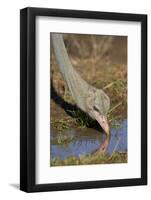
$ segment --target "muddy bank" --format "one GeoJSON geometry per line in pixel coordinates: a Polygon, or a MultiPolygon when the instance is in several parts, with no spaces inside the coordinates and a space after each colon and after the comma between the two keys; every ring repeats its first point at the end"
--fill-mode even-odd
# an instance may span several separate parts
{"type": "MultiPolygon", "coordinates": [[[[115,107],[109,117],[111,121],[115,119],[127,119],[127,37],[121,37],[113,36],[115,37],[97,36],[88,36],[69,34],[65,34],[64,38],[67,50],[72,63],[74,67],[83,79],[95,87],[103,89],[107,93],[110,98],[111,102],[111,109],[115,107]]],[[[84,121],[79,123],[79,118],[77,121],[76,119],[81,117],[86,118],[78,109],[75,105],[74,99],[72,98],[64,80],[61,75],[57,64],[54,56],[52,51],[51,58],[51,121],[51,125],[53,128],[57,128],[61,131],[61,123],[63,126],[63,130],[67,128],[71,128],[77,126],[81,126],[82,122],[84,124],[86,120],[84,118],[84,121]]]]}
{"type": "Polygon", "coordinates": [[[102,130],[97,121],[93,120],[77,107],[69,91],[67,86],[60,73],[53,51],[51,51],[51,104],[50,102],[51,109],[51,147],[50,151],[51,155],[51,166],[67,165],[86,164],[109,163],[123,163],[127,162],[127,37],[105,36],[89,36],[65,34],[64,37],[65,44],[71,61],[73,66],[83,79],[93,86],[104,90],[110,98],[111,107],[107,117],[112,131],[111,136],[111,142],[106,154],[99,156],[90,154],[92,151],[98,148],[101,143],[104,136],[102,130]],[[120,129],[124,121],[125,124],[124,129],[120,129]],[[116,130],[117,134],[114,134],[116,130]]]}

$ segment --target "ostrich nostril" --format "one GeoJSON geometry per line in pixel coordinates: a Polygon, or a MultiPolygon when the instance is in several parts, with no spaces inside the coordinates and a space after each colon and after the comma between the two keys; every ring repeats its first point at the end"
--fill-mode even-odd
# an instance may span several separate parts
{"type": "Polygon", "coordinates": [[[95,106],[93,106],[93,109],[98,112],[99,112],[99,109],[95,106]]]}

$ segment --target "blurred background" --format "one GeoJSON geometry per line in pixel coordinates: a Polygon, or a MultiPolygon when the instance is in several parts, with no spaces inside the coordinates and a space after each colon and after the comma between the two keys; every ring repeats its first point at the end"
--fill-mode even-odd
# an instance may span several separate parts
{"type": "MultiPolygon", "coordinates": [[[[103,89],[107,93],[110,98],[111,102],[111,107],[118,107],[113,111],[114,117],[119,118],[117,119],[127,118],[127,36],[113,36],[99,35],[67,34],[63,34],[65,44],[70,59],[73,66],[84,80],[95,87],[103,89]]],[[[74,100],[71,96],[66,85],[65,81],[64,81],[57,65],[53,51],[52,50],[51,61],[51,73],[52,91],[51,98],[52,96],[51,107],[51,121],[52,121],[59,117],[62,118],[67,114],[64,111],[54,100],[58,100],[62,105],[64,100],[69,103],[74,104],[74,100]]]]}

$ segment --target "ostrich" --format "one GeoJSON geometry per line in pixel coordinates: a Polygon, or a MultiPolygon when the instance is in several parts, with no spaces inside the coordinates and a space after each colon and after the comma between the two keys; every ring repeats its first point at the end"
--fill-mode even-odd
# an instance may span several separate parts
{"type": "Polygon", "coordinates": [[[81,77],[73,67],[68,56],[68,54],[64,44],[63,38],[62,34],[56,33],[51,33],[52,44],[53,46],[55,56],[61,73],[68,87],[71,94],[75,101],[76,105],[93,119],[97,120],[97,121],[100,125],[106,134],[106,138],[97,150],[96,152],[106,152],[110,139],[110,131],[107,119],[107,113],[110,107],[110,100],[103,90],[99,89],[96,88],[90,85],[84,80],[81,77]]]}

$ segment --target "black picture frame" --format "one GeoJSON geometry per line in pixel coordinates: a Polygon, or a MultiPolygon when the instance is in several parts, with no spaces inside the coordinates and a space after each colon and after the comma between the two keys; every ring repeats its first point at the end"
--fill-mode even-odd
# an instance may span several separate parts
{"type": "Polygon", "coordinates": [[[147,185],[147,15],[139,14],[114,13],[108,12],[81,11],[73,10],[54,9],[42,8],[35,8],[29,7],[21,10],[20,13],[20,190],[28,192],[39,192],[48,191],[82,189],[96,188],[115,187],[127,186],[140,185],[147,185]],[[141,22],[141,90],[141,157],[141,178],[124,179],[116,180],[106,180],[82,182],[59,183],[41,184],[36,184],[35,179],[36,173],[35,153],[36,155],[35,144],[36,146],[35,139],[36,135],[35,134],[36,129],[35,128],[35,103],[36,99],[35,90],[35,77],[36,79],[35,73],[36,69],[35,60],[35,20],[37,16],[49,16],[71,18],[98,19],[109,20],[116,20],[134,22],[141,22]]]}

